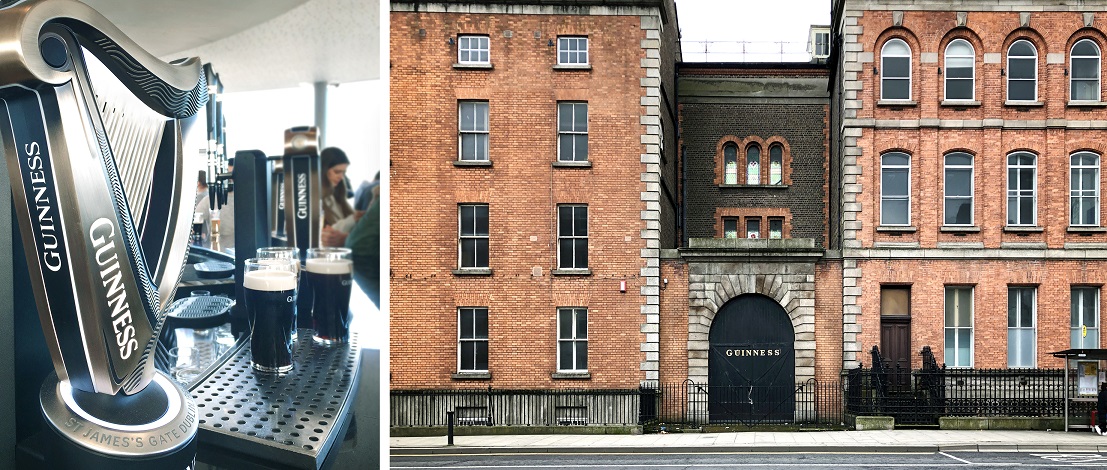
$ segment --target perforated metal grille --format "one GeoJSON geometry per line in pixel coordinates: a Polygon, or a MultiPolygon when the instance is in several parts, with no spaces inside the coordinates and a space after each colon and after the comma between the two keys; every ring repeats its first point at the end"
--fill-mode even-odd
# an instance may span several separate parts
{"type": "Polygon", "coordinates": [[[251,368],[249,342],[221,368],[190,391],[198,406],[201,442],[230,450],[304,468],[318,468],[330,449],[347,417],[356,387],[360,354],[356,333],[351,332],[350,343],[324,347],[313,343],[310,330],[300,330],[293,354],[294,371],[281,377],[257,373],[251,368]]]}

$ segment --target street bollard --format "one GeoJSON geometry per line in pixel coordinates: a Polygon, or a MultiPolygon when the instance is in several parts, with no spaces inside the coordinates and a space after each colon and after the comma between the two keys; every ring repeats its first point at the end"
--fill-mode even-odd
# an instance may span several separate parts
{"type": "Polygon", "coordinates": [[[454,411],[447,411],[447,446],[454,446],[454,411]]]}

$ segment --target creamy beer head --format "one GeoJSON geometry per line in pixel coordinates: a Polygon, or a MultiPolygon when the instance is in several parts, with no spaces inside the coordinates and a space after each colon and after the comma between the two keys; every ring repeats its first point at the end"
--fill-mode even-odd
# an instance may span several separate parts
{"type": "Polygon", "coordinates": [[[348,259],[310,258],[306,260],[305,271],[318,274],[330,274],[334,275],[341,274],[350,274],[352,271],[352,261],[348,259]]]}
{"type": "Polygon", "coordinates": [[[296,273],[290,271],[275,269],[263,269],[255,271],[247,272],[244,275],[243,284],[246,289],[261,291],[286,291],[296,289],[297,283],[296,273]]]}

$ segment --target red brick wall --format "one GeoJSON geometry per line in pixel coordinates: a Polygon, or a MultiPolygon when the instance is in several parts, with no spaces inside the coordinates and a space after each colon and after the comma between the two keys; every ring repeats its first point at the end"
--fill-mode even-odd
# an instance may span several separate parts
{"type": "Polygon", "coordinates": [[[842,350],[843,311],[842,296],[842,260],[825,260],[815,265],[815,338],[816,342],[815,361],[815,378],[820,381],[839,381],[843,365],[842,350]]]}
{"type": "Polygon", "coordinates": [[[461,388],[493,386],[499,388],[631,388],[639,385],[642,341],[641,251],[642,163],[640,86],[643,30],[638,16],[580,16],[414,13],[391,14],[391,277],[391,387],[396,388],[461,388]],[[490,216],[490,277],[454,276],[457,254],[457,207],[459,203],[488,203],[490,216]],[[556,205],[560,203],[589,204],[589,277],[550,276],[556,265],[556,205]],[[560,306],[589,307],[589,380],[551,379],[556,369],[556,308],[560,306]],[[489,380],[455,380],[457,345],[457,309],[460,305],[489,307],[489,380]],[[551,167],[556,158],[556,101],[585,99],[589,104],[589,169],[551,167]],[[457,99],[489,100],[491,167],[457,167],[457,99]],[[554,71],[555,50],[546,43],[560,34],[588,35],[591,71],[554,71]],[[492,70],[455,70],[457,50],[446,41],[464,33],[490,35],[492,70]],[[626,280],[626,293],[619,293],[619,282],[626,280]]]}
{"type": "Polygon", "coordinates": [[[688,364],[688,331],[689,311],[688,288],[688,265],[682,260],[663,260],[661,264],[661,279],[669,279],[666,287],[661,291],[660,308],[660,382],[664,384],[679,383],[687,378],[688,364]]]}
{"type": "Polygon", "coordinates": [[[1099,261],[1015,261],[989,260],[960,261],[946,260],[871,260],[858,263],[863,273],[860,323],[863,331],[859,336],[863,362],[868,366],[872,362],[867,353],[875,345],[880,345],[880,286],[886,284],[910,284],[912,354],[913,368],[922,367],[919,352],[923,346],[930,345],[939,364],[944,362],[944,300],[946,286],[973,286],[975,368],[1007,368],[1007,291],[1009,286],[1036,286],[1037,366],[1042,367],[1061,367],[1064,361],[1052,357],[1048,353],[1069,348],[1070,297],[1072,286],[1092,285],[1101,286],[1107,275],[1107,265],[1099,261]]]}

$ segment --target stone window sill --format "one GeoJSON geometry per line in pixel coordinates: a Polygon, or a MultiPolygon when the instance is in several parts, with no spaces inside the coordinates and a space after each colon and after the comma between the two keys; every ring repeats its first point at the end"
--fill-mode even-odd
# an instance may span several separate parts
{"type": "Polygon", "coordinates": [[[451,375],[451,379],[456,380],[490,380],[492,377],[490,372],[486,371],[482,372],[458,372],[451,375]]]}
{"type": "Polygon", "coordinates": [[[773,189],[786,189],[790,186],[783,184],[772,184],[768,185],[764,184],[719,184],[718,187],[721,188],[750,188],[773,189]]]}
{"type": "Polygon", "coordinates": [[[917,231],[917,227],[913,226],[897,226],[881,225],[876,227],[876,232],[889,233],[913,233],[917,231]]]}
{"type": "Polygon", "coordinates": [[[1016,101],[1008,100],[1004,102],[1004,106],[1013,107],[1040,107],[1044,106],[1044,103],[1040,101],[1016,101]]]}
{"type": "Polygon", "coordinates": [[[454,69],[482,70],[492,70],[494,66],[490,63],[456,63],[452,64],[454,69]]]}
{"type": "Polygon", "coordinates": [[[1070,107],[1089,108],[1098,108],[1107,107],[1107,102],[1099,101],[1081,101],[1069,101],[1066,105],[1070,107]]]}
{"type": "Polygon", "coordinates": [[[582,269],[576,269],[562,268],[560,269],[555,269],[551,271],[551,274],[557,276],[589,276],[592,274],[590,269],[586,268],[582,269]]]}
{"type": "Polygon", "coordinates": [[[1039,226],[1005,226],[1003,230],[1010,233],[1040,233],[1044,231],[1044,228],[1039,226]]]}
{"type": "Polygon", "coordinates": [[[1072,233],[1083,233],[1087,234],[1098,233],[1107,233],[1107,227],[1093,226],[1070,226],[1067,228],[1067,232],[1072,233]]]}
{"type": "Polygon", "coordinates": [[[556,372],[551,374],[551,379],[559,379],[582,380],[586,380],[591,378],[590,372],[556,372]]]}
{"type": "Polygon", "coordinates": [[[561,160],[552,162],[552,167],[559,168],[591,168],[592,164],[591,161],[559,161],[561,160]]]}
{"type": "Polygon", "coordinates": [[[559,64],[553,66],[553,70],[558,71],[590,71],[592,68],[590,64],[559,64]]]}
{"type": "Polygon", "coordinates": [[[917,106],[917,102],[913,100],[888,100],[882,99],[877,102],[877,107],[913,107],[917,106]]]}
{"type": "Polygon", "coordinates": [[[981,102],[974,100],[943,100],[940,104],[944,107],[977,107],[981,106],[981,102]]]}
{"type": "Polygon", "coordinates": [[[947,233],[978,233],[982,230],[977,226],[955,226],[945,225],[940,228],[940,232],[947,233]]]}
{"type": "Polygon", "coordinates": [[[490,268],[462,268],[462,269],[454,269],[451,273],[457,276],[491,276],[493,273],[490,268]]]}
{"type": "Polygon", "coordinates": [[[453,162],[454,167],[493,167],[491,160],[458,160],[453,162]]]}

